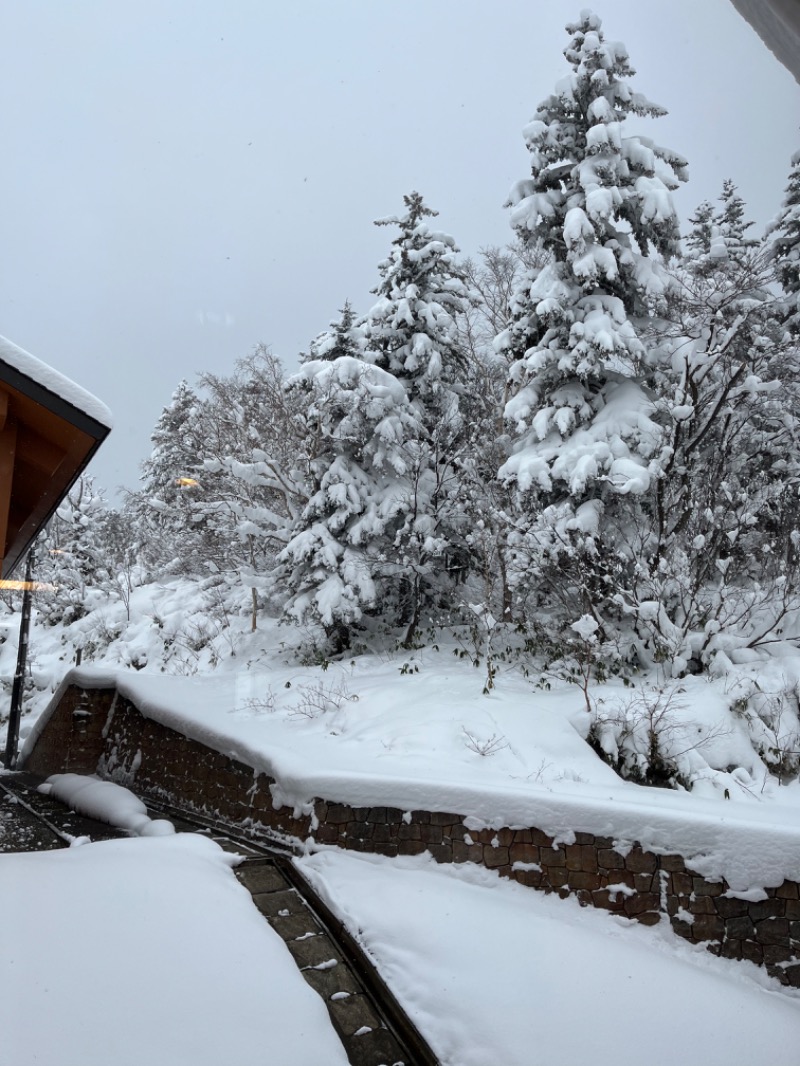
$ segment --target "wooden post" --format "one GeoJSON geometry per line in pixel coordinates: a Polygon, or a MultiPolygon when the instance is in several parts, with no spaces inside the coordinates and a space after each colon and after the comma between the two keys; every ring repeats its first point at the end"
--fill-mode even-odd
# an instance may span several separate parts
{"type": "Polygon", "coordinates": [[[5,556],[9,532],[9,524],[13,478],[16,450],[17,435],[15,423],[8,418],[8,395],[0,389],[0,578],[2,578],[2,563],[5,556]]]}

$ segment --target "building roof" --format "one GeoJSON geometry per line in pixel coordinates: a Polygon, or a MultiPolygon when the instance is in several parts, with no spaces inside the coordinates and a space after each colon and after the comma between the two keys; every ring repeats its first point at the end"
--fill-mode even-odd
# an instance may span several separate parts
{"type": "Polygon", "coordinates": [[[7,578],[22,559],[38,533],[45,525],[109,432],[112,424],[111,414],[103,403],[69,379],[4,338],[0,337],[0,577],[7,578]]]}

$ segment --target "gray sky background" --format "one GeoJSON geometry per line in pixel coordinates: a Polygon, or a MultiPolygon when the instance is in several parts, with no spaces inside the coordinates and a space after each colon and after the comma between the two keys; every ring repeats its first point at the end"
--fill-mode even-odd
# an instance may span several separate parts
{"type": "MultiPolygon", "coordinates": [[[[403,0],[304,0],[303,4],[257,0],[27,0],[4,3],[0,17],[3,151],[0,184],[0,332],[95,393],[113,409],[116,427],[90,469],[104,488],[135,487],[154,422],[180,379],[208,370],[224,375],[259,342],[267,342],[289,367],[348,298],[364,312],[392,234],[371,221],[400,211],[404,192],[419,189],[466,254],[510,238],[504,200],[512,183],[530,172],[520,130],[566,70],[564,25],[578,16],[582,0],[403,0]]],[[[735,180],[760,231],[778,209],[793,152],[800,148],[800,89],[727,0],[597,0],[607,37],[624,41],[638,74],[634,87],[671,111],[644,132],[689,158],[691,180],[676,198],[683,219],[705,198],[716,199],[725,177],[735,180]]]]}

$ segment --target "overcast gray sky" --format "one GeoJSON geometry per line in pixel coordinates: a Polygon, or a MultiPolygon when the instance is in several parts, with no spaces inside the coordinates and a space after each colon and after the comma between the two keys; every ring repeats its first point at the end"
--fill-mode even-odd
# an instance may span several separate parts
{"type": "MultiPolygon", "coordinates": [[[[511,184],[530,171],[520,130],[566,70],[564,24],[575,18],[586,0],[403,0],[306,0],[296,3],[242,0],[8,0],[0,12],[3,154],[0,181],[0,332],[97,394],[114,411],[115,428],[90,470],[105,488],[135,487],[154,422],[180,379],[207,370],[224,374],[259,342],[269,343],[288,367],[348,298],[364,312],[392,234],[371,224],[373,219],[400,211],[403,194],[417,188],[440,213],[439,223],[467,254],[510,237],[504,201],[511,184]]],[[[671,112],[648,126],[647,134],[689,158],[691,181],[676,199],[684,220],[704,198],[716,198],[725,177],[736,181],[760,230],[778,209],[792,153],[800,147],[800,89],[726,0],[597,0],[607,37],[624,41],[638,74],[634,86],[671,112]]]]}

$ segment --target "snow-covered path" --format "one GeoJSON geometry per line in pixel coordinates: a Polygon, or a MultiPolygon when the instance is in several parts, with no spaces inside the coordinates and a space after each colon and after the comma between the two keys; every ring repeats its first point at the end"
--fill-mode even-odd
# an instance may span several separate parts
{"type": "Polygon", "coordinates": [[[4,855],[0,860],[0,906],[3,950],[0,954],[0,1028],[3,1061],[12,1066],[37,1063],[55,1066],[211,1066],[234,1061],[273,1062],[282,1066],[347,1066],[347,1057],[331,1026],[323,1001],[308,987],[285,946],[265,922],[231,872],[229,855],[199,835],[184,835],[107,841],[48,853],[4,855]]]}
{"type": "Polygon", "coordinates": [[[728,1066],[745,1063],[795,1066],[800,1035],[800,997],[782,989],[754,965],[719,959],[658,927],[651,929],[568,901],[540,895],[473,866],[438,866],[429,857],[388,859],[327,849],[299,860],[297,864],[374,959],[391,987],[445,1066],[518,1066],[591,1064],[595,1066],[666,1066],[728,1066]]]}

